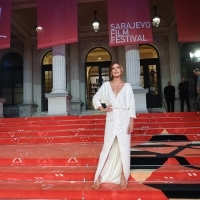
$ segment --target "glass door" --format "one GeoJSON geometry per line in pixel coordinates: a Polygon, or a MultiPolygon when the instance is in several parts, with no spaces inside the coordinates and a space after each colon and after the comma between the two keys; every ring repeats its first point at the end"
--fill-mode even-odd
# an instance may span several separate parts
{"type": "Polygon", "coordinates": [[[149,91],[146,96],[147,103],[147,107],[150,111],[151,108],[161,108],[162,106],[161,86],[160,74],[160,70],[159,59],[155,58],[156,59],[142,59],[140,60],[141,78],[142,87],[144,88],[148,88],[149,90],[149,91]]]}
{"type": "Polygon", "coordinates": [[[42,68],[42,111],[48,111],[48,100],[45,96],[45,93],[51,93],[53,85],[52,70],[52,65],[43,65],[42,68]]]}
{"type": "Polygon", "coordinates": [[[105,81],[109,81],[109,67],[111,63],[110,61],[105,61],[107,62],[87,62],[86,65],[86,100],[87,104],[86,109],[89,110],[94,109],[92,102],[92,99],[95,94],[101,86],[105,81]]]}

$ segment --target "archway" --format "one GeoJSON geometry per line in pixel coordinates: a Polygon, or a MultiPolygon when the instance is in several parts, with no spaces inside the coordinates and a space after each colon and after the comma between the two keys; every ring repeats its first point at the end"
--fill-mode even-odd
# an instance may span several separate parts
{"type": "Polygon", "coordinates": [[[87,110],[94,109],[92,103],[92,99],[94,95],[98,90],[103,83],[104,82],[109,80],[109,67],[111,63],[112,57],[111,59],[111,54],[104,48],[96,47],[98,48],[94,48],[89,51],[86,57],[85,67],[86,77],[86,108],[87,110]]]}

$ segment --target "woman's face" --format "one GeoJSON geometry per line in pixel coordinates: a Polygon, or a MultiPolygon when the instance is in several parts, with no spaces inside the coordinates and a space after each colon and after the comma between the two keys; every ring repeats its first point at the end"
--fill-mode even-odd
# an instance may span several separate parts
{"type": "Polygon", "coordinates": [[[112,66],[111,71],[111,75],[114,77],[120,77],[122,74],[121,66],[116,63],[112,66]]]}

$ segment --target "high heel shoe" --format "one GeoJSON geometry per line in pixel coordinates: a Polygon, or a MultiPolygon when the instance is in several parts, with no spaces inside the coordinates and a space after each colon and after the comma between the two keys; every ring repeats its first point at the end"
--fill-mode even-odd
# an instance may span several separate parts
{"type": "Polygon", "coordinates": [[[99,176],[96,181],[92,187],[97,190],[98,188],[99,190],[101,180],[101,176],[99,176]]]}
{"type": "Polygon", "coordinates": [[[126,189],[127,187],[127,183],[124,175],[121,175],[121,179],[120,188],[122,189],[126,189]]]}

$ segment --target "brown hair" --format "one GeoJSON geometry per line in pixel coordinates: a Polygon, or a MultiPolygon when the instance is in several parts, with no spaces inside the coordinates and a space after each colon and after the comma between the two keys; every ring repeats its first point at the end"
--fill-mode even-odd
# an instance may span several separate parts
{"type": "Polygon", "coordinates": [[[111,82],[113,80],[113,76],[111,74],[113,65],[116,64],[120,66],[121,72],[121,76],[123,73],[123,68],[121,64],[115,61],[116,62],[112,62],[109,68],[109,77],[111,82]]]}

